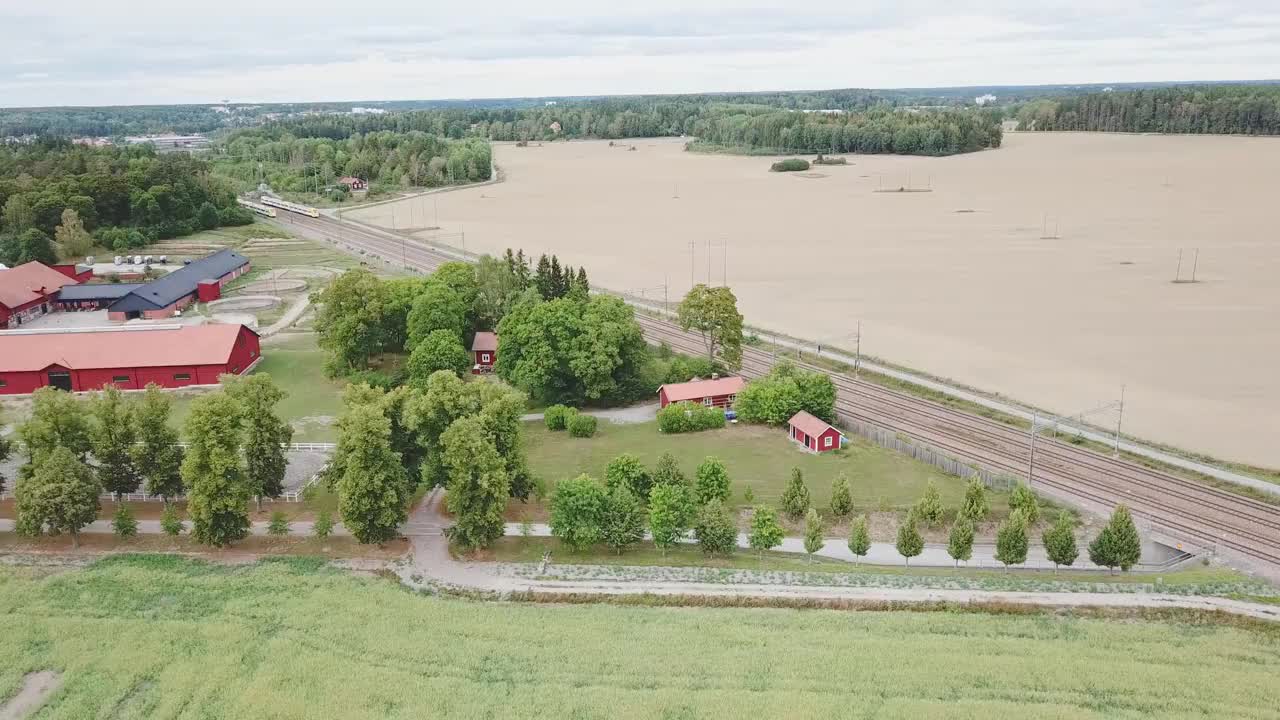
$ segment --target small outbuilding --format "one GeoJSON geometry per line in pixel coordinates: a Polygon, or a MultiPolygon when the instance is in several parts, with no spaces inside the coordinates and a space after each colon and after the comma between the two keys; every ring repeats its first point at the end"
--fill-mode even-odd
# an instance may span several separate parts
{"type": "Polygon", "coordinates": [[[845,437],[833,426],[805,411],[800,411],[791,417],[788,423],[789,437],[807,449],[814,452],[824,452],[839,449],[845,441],[845,437]]]}
{"type": "Polygon", "coordinates": [[[681,402],[697,402],[709,407],[727,408],[732,406],[737,394],[745,385],[745,379],[739,376],[731,376],[722,378],[714,377],[710,379],[702,380],[695,379],[688,382],[662,385],[658,390],[660,406],[664,408],[670,403],[681,402]]]}
{"type": "Polygon", "coordinates": [[[475,332],[471,349],[473,354],[473,374],[485,374],[493,372],[498,346],[498,338],[495,332],[475,332]]]}
{"type": "Polygon", "coordinates": [[[338,184],[346,186],[351,192],[362,191],[367,189],[367,182],[360,178],[352,176],[339,178],[338,184]]]}

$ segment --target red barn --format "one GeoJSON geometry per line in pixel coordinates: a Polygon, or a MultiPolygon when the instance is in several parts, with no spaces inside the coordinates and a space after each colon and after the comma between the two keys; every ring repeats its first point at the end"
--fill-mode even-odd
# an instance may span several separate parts
{"type": "Polygon", "coordinates": [[[736,394],[745,386],[745,380],[737,375],[723,378],[714,377],[707,380],[693,380],[688,382],[662,385],[659,389],[660,406],[664,408],[671,403],[687,401],[698,402],[706,406],[726,408],[731,406],[736,398],[736,394]]]}
{"type": "Polygon", "coordinates": [[[473,341],[472,348],[474,363],[472,370],[473,374],[482,374],[492,372],[496,357],[498,342],[497,334],[490,332],[476,332],[473,341]]]}
{"type": "Polygon", "coordinates": [[[366,181],[360,178],[351,176],[343,177],[338,180],[338,185],[345,185],[351,192],[359,191],[368,189],[366,181]]]}
{"type": "Polygon", "coordinates": [[[20,327],[23,323],[53,310],[56,305],[58,292],[63,286],[76,284],[76,280],[44,264],[34,261],[10,269],[0,270],[0,329],[20,327]]]}
{"type": "Polygon", "coordinates": [[[221,373],[244,374],[260,359],[259,335],[246,326],[229,324],[185,325],[167,325],[142,328],[104,328],[40,331],[11,331],[0,333],[0,394],[25,394],[47,385],[70,391],[96,390],[109,383],[126,390],[141,390],[151,381],[167,388],[216,384],[221,373]]]}
{"type": "MultiPolygon", "coordinates": [[[[178,269],[147,283],[141,285],[108,306],[108,318],[113,321],[123,321],[140,318],[151,319],[164,319],[172,316],[200,298],[200,282],[211,281],[220,288],[250,270],[250,262],[248,258],[230,249],[224,249],[206,257],[191,262],[178,269]]],[[[206,290],[206,294],[212,294],[212,290],[206,290]]]]}
{"type": "Polygon", "coordinates": [[[829,424],[805,411],[799,411],[788,422],[790,438],[810,450],[816,452],[824,452],[839,449],[842,445],[844,437],[838,430],[829,424]]]}

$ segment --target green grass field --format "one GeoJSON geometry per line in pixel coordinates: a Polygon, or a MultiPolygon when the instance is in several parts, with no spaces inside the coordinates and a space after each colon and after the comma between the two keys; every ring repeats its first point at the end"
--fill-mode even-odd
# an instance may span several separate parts
{"type": "MultiPolygon", "coordinates": [[[[855,506],[860,510],[906,508],[920,497],[929,479],[937,481],[945,505],[957,506],[963,495],[963,481],[928,465],[853,437],[844,450],[820,454],[806,453],[788,439],[784,430],[743,424],[733,425],[721,430],[673,435],[659,434],[656,423],[621,425],[601,421],[597,435],[589,439],[572,438],[565,432],[550,432],[540,423],[524,423],[526,446],[532,470],[551,484],[562,478],[584,472],[601,479],[608,462],[619,454],[631,451],[652,467],[664,451],[674,455],[690,478],[703,458],[714,454],[726,463],[733,483],[733,502],[744,503],[743,492],[751,486],[757,503],[777,505],[794,466],[802,469],[815,507],[825,507],[829,502],[832,481],[841,470],[847,474],[855,506]]],[[[998,516],[1007,512],[1007,493],[992,493],[992,509],[998,516]]]]}
{"type": "Polygon", "coordinates": [[[707,718],[934,718],[1275,717],[1275,679],[1280,670],[1277,634],[1268,630],[1135,619],[1115,621],[1058,614],[1010,614],[544,605],[471,601],[415,595],[384,579],[351,577],[313,561],[283,560],[230,568],[161,555],[110,558],[80,571],[0,567],[0,612],[7,618],[0,642],[0,698],[12,696],[28,671],[60,671],[64,684],[35,716],[42,720],[73,718],[707,718]]]}
{"type": "MultiPolygon", "coordinates": [[[[279,387],[289,394],[277,407],[278,415],[289,423],[311,418],[316,420],[303,422],[300,428],[295,428],[294,442],[335,442],[337,434],[334,424],[322,422],[322,418],[335,418],[341,413],[341,393],[344,382],[326,377],[323,372],[324,354],[315,344],[315,335],[297,334],[263,345],[263,358],[253,372],[270,374],[279,387]]],[[[183,395],[175,398],[172,421],[181,429],[189,412],[194,395],[183,395]]]]}

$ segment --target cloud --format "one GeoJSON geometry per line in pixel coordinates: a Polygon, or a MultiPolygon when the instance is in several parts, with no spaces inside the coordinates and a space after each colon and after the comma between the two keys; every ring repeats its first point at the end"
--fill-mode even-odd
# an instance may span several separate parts
{"type": "Polygon", "coordinates": [[[209,102],[225,97],[240,101],[291,101],[642,93],[837,87],[877,87],[1280,78],[1280,17],[1272,0],[1076,2],[992,0],[982,3],[924,0],[875,3],[809,0],[782,7],[775,1],[655,0],[626,8],[582,0],[535,3],[500,0],[471,4],[390,0],[338,4],[299,0],[225,0],[214,7],[181,0],[131,0],[127,10],[94,0],[49,0],[0,9],[0,98],[7,105],[209,102]]]}

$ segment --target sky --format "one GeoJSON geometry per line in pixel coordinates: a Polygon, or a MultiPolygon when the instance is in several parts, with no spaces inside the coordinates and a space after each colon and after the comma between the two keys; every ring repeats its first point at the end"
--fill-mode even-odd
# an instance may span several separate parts
{"type": "Polygon", "coordinates": [[[860,87],[874,88],[1280,78],[1280,3],[1275,0],[1195,1],[921,0],[859,1],[649,0],[645,2],[492,0],[444,3],[439,0],[222,0],[197,4],[181,0],[0,0],[0,106],[17,106],[426,99],[808,89],[860,87]]]}

